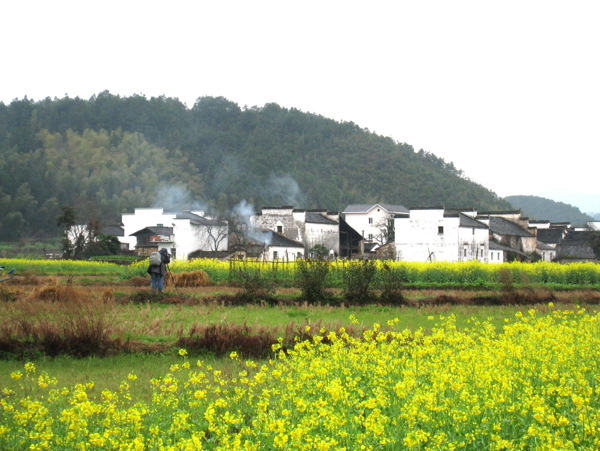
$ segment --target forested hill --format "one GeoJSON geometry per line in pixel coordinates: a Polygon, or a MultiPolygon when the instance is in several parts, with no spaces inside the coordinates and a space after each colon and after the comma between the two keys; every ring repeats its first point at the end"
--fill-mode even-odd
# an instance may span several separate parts
{"type": "Polygon", "coordinates": [[[528,195],[517,195],[504,198],[516,208],[522,209],[523,213],[533,219],[544,220],[549,220],[553,222],[569,222],[575,225],[582,225],[594,220],[594,218],[582,212],[576,207],[565,203],[552,200],[541,197],[528,195]]]}
{"type": "Polygon", "coordinates": [[[424,151],[415,152],[411,146],[374,134],[353,123],[341,123],[324,117],[270,104],[259,107],[243,108],[224,98],[203,97],[190,109],[174,98],[122,97],[103,92],[87,100],[78,98],[47,99],[39,101],[24,99],[0,105],[0,239],[56,233],[56,218],[62,206],[73,207],[83,220],[93,218],[104,222],[119,221],[121,213],[139,207],[189,208],[191,200],[217,206],[222,210],[233,207],[243,200],[257,207],[268,205],[292,205],[298,208],[324,208],[340,211],[351,203],[381,202],[411,206],[445,205],[450,208],[506,209],[511,206],[488,189],[470,181],[450,163],[424,151]],[[166,196],[178,192],[174,206],[166,196]]]}

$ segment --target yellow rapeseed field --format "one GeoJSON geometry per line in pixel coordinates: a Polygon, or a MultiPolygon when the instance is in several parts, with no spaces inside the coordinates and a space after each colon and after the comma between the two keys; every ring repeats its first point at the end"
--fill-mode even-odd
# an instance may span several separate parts
{"type": "Polygon", "coordinates": [[[232,352],[230,358],[240,363],[236,374],[228,376],[200,361],[192,361],[184,348],[162,378],[143,381],[132,372],[116,391],[103,391],[99,396],[90,396],[92,385],[63,386],[50,375],[38,373],[33,362],[11,376],[20,383],[20,389],[4,389],[1,395],[0,449],[121,450],[386,450],[413,449],[442,450],[462,449],[477,450],[530,449],[600,449],[600,316],[581,309],[562,310],[550,305],[549,313],[542,314],[532,310],[506,322],[503,330],[496,330],[490,323],[472,321],[468,329],[457,329],[454,316],[431,318],[431,333],[395,330],[396,321],[375,325],[358,338],[351,337],[342,329],[336,331],[314,330],[311,340],[300,342],[288,351],[275,344],[273,359],[267,362],[245,361],[232,352]],[[152,384],[152,401],[144,403],[131,397],[132,384],[152,384]]]}

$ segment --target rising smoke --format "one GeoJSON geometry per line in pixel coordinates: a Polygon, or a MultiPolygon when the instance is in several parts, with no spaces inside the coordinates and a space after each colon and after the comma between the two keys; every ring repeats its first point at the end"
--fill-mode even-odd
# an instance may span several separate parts
{"type": "Polygon", "coordinates": [[[263,198],[270,199],[274,206],[293,206],[300,209],[305,202],[305,198],[298,184],[294,178],[288,174],[281,176],[271,174],[264,185],[263,194],[263,198]]]}
{"type": "Polygon", "coordinates": [[[162,208],[167,211],[172,211],[189,210],[206,212],[207,205],[193,198],[191,193],[185,186],[169,184],[171,185],[162,185],[157,191],[153,206],[155,208],[162,208]]]}

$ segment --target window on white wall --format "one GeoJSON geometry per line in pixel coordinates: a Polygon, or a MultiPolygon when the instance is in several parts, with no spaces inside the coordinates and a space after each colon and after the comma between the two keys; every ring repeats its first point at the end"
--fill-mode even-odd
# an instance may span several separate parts
{"type": "Polygon", "coordinates": [[[277,259],[278,257],[278,251],[274,251],[273,254],[273,259],[277,259]]]}
{"type": "Polygon", "coordinates": [[[438,226],[438,234],[441,235],[444,233],[444,227],[442,226],[438,226]]]}
{"type": "Polygon", "coordinates": [[[373,224],[373,218],[371,217],[368,218],[368,223],[371,224],[373,224]]]}

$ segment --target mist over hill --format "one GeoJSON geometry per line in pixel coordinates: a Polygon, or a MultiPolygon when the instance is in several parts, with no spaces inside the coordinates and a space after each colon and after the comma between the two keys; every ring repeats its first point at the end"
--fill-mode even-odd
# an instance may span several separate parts
{"type": "Polygon", "coordinates": [[[524,214],[532,219],[543,220],[548,220],[552,222],[569,222],[575,225],[582,225],[595,219],[589,215],[584,213],[578,208],[568,204],[537,196],[523,195],[505,197],[505,200],[512,204],[514,207],[522,210],[524,214]]]}
{"type": "Polygon", "coordinates": [[[411,206],[444,205],[449,208],[508,209],[510,204],[485,187],[471,181],[452,164],[430,153],[373,133],[351,122],[339,122],[314,114],[283,108],[276,104],[243,108],[222,97],[201,97],[191,109],[175,98],[135,96],[121,97],[105,91],[88,99],[72,98],[33,100],[23,99],[0,105],[0,167],[4,176],[0,179],[0,236],[4,239],[57,234],[56,219],[61,207],[73,207],[80,221],[118,222],[122,213],[137,207],[201,208],[225,211],[244,201],[257,208],[268,205],[292,205],[298,208],[321,208],[340,211],[351,203],[381,202],[411,206]]]}

